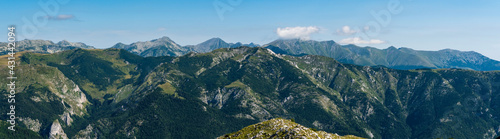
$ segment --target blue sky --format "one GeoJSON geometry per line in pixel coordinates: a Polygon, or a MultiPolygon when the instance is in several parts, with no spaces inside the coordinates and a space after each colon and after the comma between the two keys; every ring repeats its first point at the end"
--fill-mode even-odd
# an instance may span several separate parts
{"type": "MultiPolygon", "coordinates": [[[[228,42],[235,42],[264,44],[280,38],[299,38],[317,40],[333,40],[340,43],[355,43],[361,46],[371,46],[384,49],[390,46],[401,47],[406,47],[419,50],[437,50],[449,48],[465,51],[477,51],[493,59],[500,60],[500,1],[496,0],[444,0],[440,1],[422,0],[353,0],[346,1],[328,0],[205,0],[163,1],[132,1],[128,0],[114,1],[90,0],[42,0],[38,1],[2,1],[0,7],[4,12],[0,25],[5,27],[16,24],[18,39],[40,39],[56,41],[65,40],[76,42],[82,42],[100,48],[107,48],[119,42],[128,43],[151,40],[163,36],[167,36],[181,45],[197,44],[214,37],[219,37],[228,42]],[[55,4],[49,7],[49,12],[38,2],[55,4]],[[29,25],[35,32],[28,30],[29,25]]],[[[8,30],[4,30],[0,33],[6,34],[8,30]]]]}

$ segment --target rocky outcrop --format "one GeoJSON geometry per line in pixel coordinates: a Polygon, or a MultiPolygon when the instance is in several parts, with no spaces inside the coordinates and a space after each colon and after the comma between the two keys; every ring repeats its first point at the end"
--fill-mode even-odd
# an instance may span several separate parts
{"type": "Polygon", "coordinates": [[[78,139],[97,139],[98,137],[98,135],[96,131],[94,131],[94,127],[89,124],[86,128],[80,131],[74,136],[71,138],[78,139]]]}
{"type": "Polygon", "coordinates": [[[42,125],[42,123],[37,119],[32,119],[28,117],[25,118],[21,117],[19,119],[20,123],[21,122],[29,129],[35,132],[39,132],[42,125]]]}
{"type": "Polygon", "coordinates": [[[52,125],[50,129],[49,138],[52,139],[68,139],[67,135],[66,135],[61,126],[58,120],[55,120],[52,124],[52,125]]]}
{"type": "Polygon", "coordinates": [[[60,118],[64,121],[64,122],[67,126],[71,126],[71,124],[73,121],[73,119],[72,119],[70,114],[67,112],[66,111],[63,115],[62,114],[60,118]]]}

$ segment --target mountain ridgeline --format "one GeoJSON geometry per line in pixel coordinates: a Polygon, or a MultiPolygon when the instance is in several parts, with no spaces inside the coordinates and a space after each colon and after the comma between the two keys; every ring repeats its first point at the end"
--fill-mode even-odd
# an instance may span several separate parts
{"type": "MultiPolygon", "coordinates": [[[[101,50],[75,49],[52,54],[20,53],[16,68],[19,78],[16,87],[16,112],[19,119],[18,127],[22,129],[29,129],[30,136],[37,135],[43,138],[53,137],[86,138],[213,138],[236,132],[246,126],[279,117],[290,119],[303,126],[341,135],[351,135],[367,138],[493,138],[500,135],[500,71],[478,71],[459,69],[434,69],[402,70],[392,69],[381,66],[360,66],[340,63],[332,58],[314,55],[294,56],[279,54],[263,47],[238,47],[217,49],[206,53],[189,52],[181,56],[142,57],[125,50],[112,48],[101,50]]],[[[7,97],[0,99],[1,109],[7,109],[7,97]]],[[[6,94],[7,86],[1,86],[0,91],[6,94]]],[[[1,78],[7,77],[7,73],[0,73],[1,78]]]]}
{"type": "MultiPolygon", "coordinates": [[[[51,42],[53,41],[41,40],[22,40],[16,42],[16,51],[22,52],[23,51],[29,51],[39,53],[54,53],[62,51],[76,49],[80,48],[85,49],[96,49],[92,46],[90,46],[83,43],[77,42],[71,42],[64,40],[57,43],[51,42]]],[[[8,43],[0,42],[0,46],[3,50],[0,50],[0,55],[4,55],[8,53],[7,46],[8,43]]]]}
{"type": "Polygon", "coordinates": [[[420,51],[407,48],[400,48],[390,47],[386,49],[379,49],[371,47],[361,47],[354,45],[341,45],[333,41],[318,41],[294,39],[288,40],[277,40],[263,46],[264,47],[272,50],[277,53],[292,55],[320,55],[330,57],[340,62],[345,63],[367,66],[375,66],[379,65],[397,69],[407,69],[430,68],[434,69],[445,68],[457,68],[470,69],[482,71],[500,70],[500,62],[491,59],[476,52],[470,51],[464,52],[450,49],[446,49],[438,51],[420,51]]]}
{"type": "Polygon", "coordinates": [[[221,48],[234,48],[242,46],[256,47],[260,46],[252,43],[248,44],[243,44],[239,42],[237,43],[227,43],[219,38],[213,38],[206,41],[202,43],[195,45],[181,46],[173,41],[167,37],[163,37],[161,38],[144,42],[138,42],[128,45],[121,43],[116,44],[112,48],[124,49],[133,53],[144,57],[153,56],[180,56],[185,54],[189,52],[201,52],[199,53],[209,52],[221,48]]]}
{"type": "Polygon", "coordinates": [[[247,44],[243,44],[239,42],[235,43],[228,43],[219,38],[212,38],[202,43],[195,45],[191,45],[185,46],[191,48],[196,52],[208,52],[221,48],[234,48],[242,46],[255,47],[256,47],[260,46],[253,43],[247,44]]]}
{"type": "MultiPolygon", "coordinates": [[[[296,56],[311,55],[319,55],[333,58],[339,62],[364,66],[383,66],[396,69],[417,69],[428,68],[432,69],[451,68],[469,69],[481,71],[487,71],[500,70],[500,61],[493,60],[476,52],[470,51],[461,51],[449,49],[445,49],[437,51],[421,51],[408,48],[396,48],[392,46],[386,49],[379,49],[371,47],[362,47],[354,45],[342,45],[332,41],[319,41],[295,39],[289,39],[285,40],[281,39],[271,42],[262,46],[252,43],[248,44],[236,43],[228,43],[219,38],[213,38],[196,45],[192,45],[182,46],[176,43],[168,37],[162,37],[151,41],[137,42],[129,44],[118,43],[111,47],[126,50],[134,54],[145,57],[170,56],[181,56],[190,52],[205,53],[221,48],[236,48],[242,46],[267,48],[278,54],[284,54],[296,56]]],[[[30,51],[40,53],[53,53],[61,51],[81,48],[86,49],[95,49],[91,46],[88,46],[82,43],[73,43],[66,41],[62,41],[56,44],[49,41],[37,40],[24,40],[18,42],[19,46],[19,51],[30,51]]],[[[7,54],[8,50],[0,50],[0,54],[7,54]]],[[[5,46],[7,43],[0,43],[0,46],[5,46]]]]}
{"type": "MultiPolygon", "coordinates": [[[[396,48],[392,46],[386,49],[379,49],[371,47],[362,47],[354,45],[342,45],[332,41],[319,41],[295,39],[286,39],[288,40],[279,39],[262,46],[271,50],[276,53],[298,56],[307,55],[318,55],[330,57],[343,63],[365,66],[383,66],[396,69],[412,69],[429,68],[433,69],[448,68],[454,68],[469,69],[481,71],[485,71],[500,70],[500,61],[493,60],[476,52],[470,51],[465,52],[451,49],[447,49],[436,51],[421,51],[408,48],[396,48]]],[[[159,39],[146,42],[138,42],[130,45],[118,44],[112,47],[127,50],[135,54],[143,56],[180,56],[189,52],[198,52],[203,53],[212,51],[219,48],[235,48],[240,46],[259,47],[255,44],[227,43],[219,38],[213,38],[199,44],[181,47],[167,37],[164,37],[159,39]],[[167,40],[166,43],[155,43],[159,40],[167,40]],[[149,45],[136,45],[142,43],[151,44],[149,45]]]]}

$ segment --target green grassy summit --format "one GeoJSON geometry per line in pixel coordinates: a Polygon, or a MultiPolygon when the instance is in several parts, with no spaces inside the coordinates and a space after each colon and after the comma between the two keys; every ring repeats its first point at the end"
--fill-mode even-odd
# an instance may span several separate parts
{"type": "Polygon", "coordinates": [[[242,139],[253,138],[257,139],[266,138],[301,138],[314,139],[312,138],[321,139],[362,139],[364,138],[357,137],[352,135],[340,136],[336,134],[329,133],[322,131],[317,131],[313,129],[308,128],[296,123],[289,120],[279,118],[275,118],[270,120],[251,125],[244,128],[239,131],[233,133],[227,134],[217,138],[220,139],[242,139]]]}

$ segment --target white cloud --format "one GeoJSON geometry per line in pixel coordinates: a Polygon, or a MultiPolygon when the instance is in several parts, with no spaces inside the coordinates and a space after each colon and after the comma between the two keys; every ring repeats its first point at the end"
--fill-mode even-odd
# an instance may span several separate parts
{"type": "Polygon", "coordinates": [[[163,27],[161,27],[156,30],[158,31],[165,31],[167,29],[163,27]]]}
{"type": "Polygon", "coordinates": [[[364,40],[359,37],[354,37],[350,38],[343,39],[338,43],[345,44],[381,44],[386,42],[381,40],[376,39],[364,40]]]}
{"type": "Polygon", "coordinates": [[[76,16],[72,15],[66,14],[68,15],[64,15],[50,16],[46,16],[44,17],[50,20],[67,20],[75,18],[75,17],[76,16]]]}
{"type": "Polygon", "coordinates": [[[310,39],[310,35],[314,33],[318,33],[320,29],[318,27],[312,26],[307,27],[303,27],[297,26],[299,27],[293,27],[277,28],[277,30],[276,32],[279,37],[286,39],[291,39],[298,38],[306,40],[310,39]]]}
{"type": "Polygon", "coordinates": [[[356,33],[360,31],[356,30],[352,30],[350,26],[343,26],[342,29],[337,30],[337,33],[340,35],[351,35],[356,33]]]}

